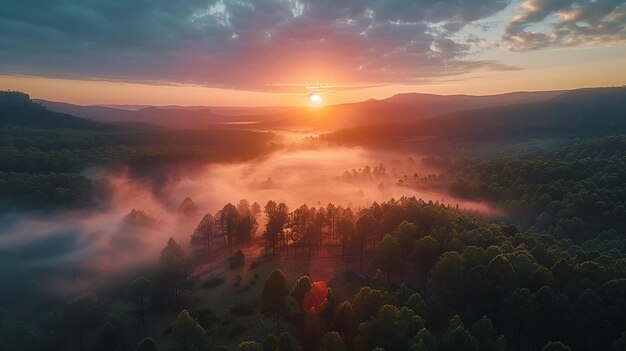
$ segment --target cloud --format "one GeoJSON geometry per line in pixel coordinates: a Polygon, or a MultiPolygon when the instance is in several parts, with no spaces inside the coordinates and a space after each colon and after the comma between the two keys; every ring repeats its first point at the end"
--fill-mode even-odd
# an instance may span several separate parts
{"type": "Polygon", "coordinates": [[[199,0],[177,1],[163,0],[141,1],[24,0],[20,1],[0,0],[0,73],[145,82],[196,84],[217,87],[265,91],[280,90],[294,90],[299,85],[331,84],[365,86],[388,84],[412,84],[479,69],[509,69],[506,65],[472,59],[474,45],[457,34],[475,21],[489,17],[505,8],[509,0],[466,1],[336,0],[199,0]]]}
{"type": "Polygon", "coordinates": [[[506,32],[501,41],[502,45],[512,51],[525,51],[541,49],[548,47],[571,46],[593,46],[622,43],[626,42],[626,4],[621,0],[576,1],[570,0],[525,0],[517,9],[513,18],[506,26],[506,32]],[[532,31],[528,28],[539,23],[548,29],[532,31]]]}

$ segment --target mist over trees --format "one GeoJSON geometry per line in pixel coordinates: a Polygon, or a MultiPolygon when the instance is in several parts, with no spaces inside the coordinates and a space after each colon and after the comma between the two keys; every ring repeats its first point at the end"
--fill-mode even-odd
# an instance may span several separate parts
{"type": "Polygon", "coordinates": [[[0,213],[12,210],[47,209],[76,209],[101,205],[104,196],[110,191],[106,180],[95,180],[81,173],[88,167],[130,167],[139,174],[150,174],[160,167],[176,165],[248,160],[272,152],[276,145],[270,144],[274,137],[271,133],[229,129],[217,127],[200,130],[182,130],[107,124],[51,111],[29,99],[28,95],[17,92],[0,92],[0,192],[4,195],[0,200],[0,213]]]}
{"type": "MultiPolygon", "coordinates": [[[[388,186],[422,189],[433,186],[461,199],[484,202],[503,212],[495,217],[464,209],[451,201],[429,201],[407,196],[358,204],[265,200],[228,199],[211,210],[190,198],[178,197],[169,210],[176,221],[167,240],[160,238],[149,264],[125,267],[116,277],[102,277],[101,285],[85,281],[83,267],[68,270],[62,284],[47,277],[25,275],[23,288],[0,305],[0,350],[343,350],[347,351],[394,350],[446,351],[459,350],[623,350],[626,344],[626,241],[625,232],[626,136],[608,136],[546,150],[511,154],[504,157],[426,157],[420,165],[435,167],[437,174],[417,174],[417,161],[405,157],[405,168],[379,163],[339,174],[337,181],[352,184],[371,183],[383,190],[388,186]],[[29,299],[34,291],[56,290],[44,299],[29,299]]],[[[40,129],[13,126],[0,128],[0,186],[2,210],[26,209],[41,203],[55,207],[91,208],[111,185],[85,177],[81,172],[86,166],[134,163],[140,173],[154,165],[176,161],[237,160],[268,151],[268,135],[258,133],[138,130],[40,129]],[[245,146],[231,150],[232,140],[241,137],[245,146]]],[[[4,265],[25,254],[31,266],[44,266],[69,257],[40,258],[40,253],[51,245],[70,245],[116,234],[89,232],[79,237],[63,236],[57,241],[42,241],[34,253],[18,250],[10,256],[0,257],[4,265]]],[[[120,228],[133,229],[149,238],[164,226],[162,219],[146,211],[130,206],[119,213],[120,228]]],[[[130,239],[118,241],[135,255],[150,242],[130,239]]],[[[93,256],[93,272],[106,272],[107,261],[93,256]]],[[[74,258],[91,252],[76,251],[74,258]]]]}
{"type": "MultiPolygon", "coordinates": [[[[440,203],[426,202],[413,198],[400,198],[358,209],[356,216],[345,208],[333,205],[335,220],[319,219],[329,206],[317,208],[301,206],[286,214],[288,219],[279,231],[269,219],[256,236],[266,249],[268,259],[274,260],[274,247],[282,262],[311,262],[330,249],[337,261],[346,260],[359,273],[361,256],[365,262],[362,278],[351,278],[349,272],[336,274],[322,294],[308,275],[289,281],[281,270],[268,271],[257,293],[261,313],[271,320],[275,330],[272,335],[240,345],[240,349],[275,349],[282,342],[286,345],[299,344],[283,333],[286,327],[292,335],[319,335],[317,349],[370,350],[374,349],[463,350],[608,349],[619,344],[626,321],[624,258],[599,251],[605,243],[596,240],[594,247],[575,246],[570,239],[560,239],[530,231],[522,231],[514,225],[479,219],[440,203]],[[334,240],[335,221],[341,218],[354,229],[343,231],[344,239],[334,240]],[[304,223],[319,226],[322,243],[320,248],[318,236],[307,237],[304,223]],[[265,234],[286,232],[277,245],[274,237],[265,234]],[[352,279],[365,279],[351,288],[345,288],[352,279]],[[302,306],[317,306],[312,314],[302,306]],[[305,231],[302,235],[288,235],[292,231],[305,231]]],[[[181,347],[207,349],[216,335],[215,316],[194,308],[193,296],[202,297],[193,288],[199,280],[191,274],[194,258],[187,256],[176,240],[170,239],[161,252],[159,268],[152,284],[149,278],[139,277],[130,282],[127,298],[132,303],[137,328],[152,323],[154,311],[181,311],[172,323],[172,335],[181,347]]],[[[104,325],[96,344],[111,349],[130,342],[120,338],[122,325],[114,319],[104,320],[104,306],[91,297],[68,305],[66,321],[103,321],[90,326],[84,323],[77,324],[76,345],[84,344],[80,336],[98,325],[104,325]]],[[[218,251],[209,253],[203,236],[194,255],[215,261],[217,252],[229,252],[227,239],[218,251]]],[[[240,248],[229,260],[234,269],[245,268],[244,254],[240,248]]],[[[2,341],[17,337],[5,320],[2,341]]],[[[278,206],[269,201],[266,207],[271,215],[277,215],[278,206]]],[[[246,250],[246,243],[233,237],[232,245],[246,250]]],[[[249,314],[243,304],[232,313],[249,314]]],[[[226,205],[228,211],[238,211],[237,206],[226,205]]],[[[145,348],[154,347],[151,341],[142,342],[145,348]]],[[[248,213],[245,201],[238,209],[248,213]]],[[[299,346],[310,350],[309,344],[303,341],[299,346]]],[[[41,343],[48,338],[38,333],[41,343]]]]}

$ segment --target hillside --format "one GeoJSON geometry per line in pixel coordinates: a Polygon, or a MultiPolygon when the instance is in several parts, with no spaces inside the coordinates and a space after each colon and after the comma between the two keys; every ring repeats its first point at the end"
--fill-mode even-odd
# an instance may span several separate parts
{"type": "Polygon", "coordinates": [[[51,111],[39,104],[32,101],[28,95],[23,93],[11,91],[0,91],[0,127],[16,127],[39,128],[90,130],[98,130],[103,131],[120,129],[117,127],[63,113],[51,111]]]}
{"type": "Polygon", "coordinates": [[[209,127],[217,125],[245,126],[250,123],[254,123],[255,128],[268,130],[298,128],[318,128],[328,130],[391,122],[405,122],[473,108],[483,108],[518,103],[542,101],[560,95],[562,91],[549,91],[547,92],[522,92],[485,96],[423,94],[419,93],[399,94],[386,99],[317,107],[254,107],[242,108],[169,106],[128,108],[103,106],[82,106],[42,100],[38,100],[41,104],[54,111],[71,114],[104,122],[143,122],[173,128],[188,128],[209,127]]]}
{"type": "Polygon", "coordinates": [[[475,144],[485,142],[522,142],[534,139],[556,138],[560,139],[596,137],[626,133],[626,88],[604,88],[600,89],[583,89],[564,93],[545,101],[455,112],[434,118],[426,118],[421,120],[401,123],[389,123],[346,129],[323,136],[321,139],[346,144],[377,145],[391,147],[427,148],[445,143],[454,143],[475,144]]]}
{"type": "Polygon", "coordinates": [[[258,126],[273,128],[277,128],[289,126],[306,127],[312,127],[329,130],[387,123],[401,123],[425,119],[448,113],[477,108],[493,107],[511,104],[542,101],[560,95],[563,91],[550,91],[546,92],[518,92],[505,94],[481,96],[463,95],[442,95],[415,93],[398,94],[386,99],[365,101],[312,108],[306,107],[284,113],[273,121],[259,124],[258,126]]]}
{"type": "Polygon", "coordinates": [[[120,107],[114,107],[93,105],[89,106],[74,105],[68,103],[37,100],[41,104],[51,110],[59,112],[66,113],[107,123],[131,122],[147,124],[170,128],[184,129],[197,128],[206,128],[229,124],[263,120],[262,114],[267,114],[272,118],[271,109],[263,108],[253,109],[246,109],[239,113],[230,111],[224,108],[216,108],[219,113],[213,111],[213,108],[206,107],[190,108],[175,106],[158,107],[150,106],[133,109],[127,109],[120,107]]]}

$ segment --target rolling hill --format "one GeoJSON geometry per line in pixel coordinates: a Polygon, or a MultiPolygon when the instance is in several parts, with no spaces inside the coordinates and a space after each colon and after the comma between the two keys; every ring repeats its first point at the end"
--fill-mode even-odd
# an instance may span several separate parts
{"type": "Polygon", "coordinates": [[[453,143],[475,144],[485,142],[522,142],[532,139],[544,139],[548,138],[565,139],[607,136],[626,133],[626,87],[615,88],[581,89],[564,93],[544,101],[461,111],[419,120],[404,122],[383,123],[375,125],[344,129],[321,137],[321,139],[346,144],[374,145],[389,147],[416,148],[427,148],[437,145],[453,143]]]}
{"type": "Polygon", "coordinates": [[[317,107],[248,107],[244,108],[164,106],[160,107],[134,107],[84,106],[41,100],[36,100],[51,110],[105,122],[139,122],[174,128],[203,128],[219,125],[239,126],[245,128],[253,124],[255,129],[269,130],[301,128],[329,130],[390,122],[402,122],[432,117],[447,113],[474,108],[490,107],[518,103],[542,101],[560,95],[562,91],[549,91],[547,92],[520,92],[487,96],[419,94],[420,93],[400,94],[386,99],[317,107]]]}
{"type": "Polygon", "coordinates": [[[119,129],[118,127],[87,119],[76,117],[68,114],[51,111],[39,104],[32,101],[28,95],[23,93],[11,91],[0,91],[0,127],[20,127],[35,128],[58,129],[69,129],[86,130],[109,131],[119,129]]]}
{"type": "Polygon", "coordinates": [[[223,108],[201,107],[163,106],[165,107],[145,106],[141,107],[125,106],[117,107],[94,105],[83,106],[60,102],[55,102],[44,100],[36,100],[37,102],[51,110],[91,119],[107,123],[124,123],[128,122],[152,125],[163,127],[181,129],[210,128],[217,126],[236,126],[253,122],[263,122],[274,119],[283,112],[294,108],[279,108],[275,109],[262,107],[256,108],[223,108]]]}

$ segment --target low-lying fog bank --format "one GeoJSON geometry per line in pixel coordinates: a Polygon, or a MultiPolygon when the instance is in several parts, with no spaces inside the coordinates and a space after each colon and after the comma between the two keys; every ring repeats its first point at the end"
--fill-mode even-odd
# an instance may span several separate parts
{"type": "Polygon", "coordinates": [[[35,290],[59,294],[104,286],[109,278],[135,274],[143,265],[157,263],[159,252],[171,235],[184,246],[188,246],[193,229],[207,211],[213,214],[229,202],[235,203],[244,198],[263,205],[269,200],[284,202],[292,209],[305,203],[311,206],[325,205],[330,202],[357,209],[361,206],[403,196],[413,196],[491,214],[496,213],[483,204],[462,201],[448,197],[443,190],[412,187],[398,181],[406,175],[411,178],[416,172],[421,177],[438,171],[421,166],[417,156],[397,155],[374,152],[358,148],[327,148],[307,149],[295,148],[290,151],[277,152],[268,157],[250,162],[234,164],[209,164],[199,168],[163,170],[166,174],[132,176],[127,169],[98,174],[110,182],[112,191],[106,208],[95,211],[75,211],[55,214],[27,213],[10,213],[0,216],[0,279],[10,283],[3,293],[3,301],[24,298],[23,291],[35,290]],[[186,216],[177,213],[177,207],[187,196],[193,200],[199,209],[192,215],[186,216]],[[136,212],[130,218],[126,216],[134,209],[141,210],[151,217],[142,218],[143,214],[136,212]]]}

